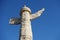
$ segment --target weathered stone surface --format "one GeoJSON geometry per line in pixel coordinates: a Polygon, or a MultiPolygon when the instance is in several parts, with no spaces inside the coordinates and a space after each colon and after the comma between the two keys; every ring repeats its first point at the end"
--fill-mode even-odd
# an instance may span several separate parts
{"type": "Polygon", "coordinates": [[[21,22],[21,28],[20,31],[21,29],[20,34],[19,40],[33,40],[32,30],[31,25],[31,19],[34,19],[38,17],[43,13],[44,9],[44,8],[41,10],[40,10],[34,14],[30,14],[31,12],[30,8],[29,8],[25,6],[21,9],[21,18],[20,19],[16,18],[14,20],[14,18],[9,20],[11,21],[8,23],[13,24],[20,24],[21,22]]]}

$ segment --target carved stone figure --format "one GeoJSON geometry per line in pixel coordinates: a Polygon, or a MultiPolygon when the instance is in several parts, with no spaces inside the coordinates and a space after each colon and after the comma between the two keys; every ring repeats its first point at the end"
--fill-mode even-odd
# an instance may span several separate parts
{"type": "Polygon", "coordinates": [[[21,32],[19,39],[20,40],[33,40],[32,30],[31,25],[31,20],[37,18],[38,17],[43,13],[44,9],[45,8],[43,8],[37,12],[33,14],[31,12],[30,8],[29,8],[25,6],[21,9],[20,14],[21,17],[19,18],[11,18],[9,22],[9,24],[18,25],[16,24],[21,24],[21,28],[20,31],[21,29],[20,34],[21,32]]]}

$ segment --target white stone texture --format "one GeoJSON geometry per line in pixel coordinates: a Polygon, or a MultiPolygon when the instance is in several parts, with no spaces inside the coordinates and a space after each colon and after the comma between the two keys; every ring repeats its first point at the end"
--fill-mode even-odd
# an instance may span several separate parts
{"type": "Polygon", "coordinates": [[[8,23],[13,24],[20,24],[21,22],[21,30],[20,39],[18,40],[33,40],[32,30],[31,25],[31,21],[29,20],[34,19],[38,17],[43,13],[44,9],[44,8],[40,10],[34,14],[30,14],[31,12],[30,8],[29,8],[25,6],[20,10],[22,11],[21,14],[21,19],[17,18],[13,18],[9,20],[11,21],[8,23]]]}
{"type": "Polygon", "coordinates": [[[40,16],[41,16],[41,15],[45,9],[43,7],[42,9],[35,13],[31,15],[31,19],[34,19],[40,16]]]}
{"type": "Polygon", "coordinates": [[[28,8],[25,4],[24,7],[20,10],[29,10],[27,11],[31,12],[30,8],[28,8]]]}
{"type": "Polygon", "coordinates": [[[22,18],[21,22],[22,20],[21,25],[21,35],[20,39],[23,40],[32,40],[32,32],[30,19],[30,13],[26,11],[25,10],[22,14],[22,18]]]}
{"type": "Polygon", "coordinates": [[[18,18],[11,18],[9,22],[9,24],[18,24],[22,21],[18,18]]]}

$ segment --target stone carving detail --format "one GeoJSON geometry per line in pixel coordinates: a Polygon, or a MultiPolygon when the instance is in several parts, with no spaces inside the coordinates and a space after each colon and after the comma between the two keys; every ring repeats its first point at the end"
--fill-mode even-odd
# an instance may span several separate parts
{"type": "Polygon", "coordinates": [[[19,24],[21,24],[21,28],[20,31],[21,29],[19,40],[34,40],[31,38],[33,38],[31,25],[31,20],[37,18],[38,17],[43,13],[44,9],[44,8],[40,10],[34,14],[31,14],[31,12],[30,8],[29,8],[25,6],[21,9],[20,14],[21,12],[21,18],[11,18],[9,24],[16,24],[14,25],[19,24]]]}

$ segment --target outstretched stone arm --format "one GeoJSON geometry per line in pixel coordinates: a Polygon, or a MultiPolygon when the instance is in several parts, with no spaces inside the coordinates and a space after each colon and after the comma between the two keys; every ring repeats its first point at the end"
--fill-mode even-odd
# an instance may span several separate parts
{"type": "Polygon", "coordinates": [[[9,22],[9,24],[16,25],[21,23],[21,19],[17,18],[11,18],[9,22]]]}
{"type": "Polygon", "coordinates": [[[43,7],[42,9],[35,13],[31,15],[31,19],[34,19],[38,17],[42,14],[45,9],[43,7]]]}

